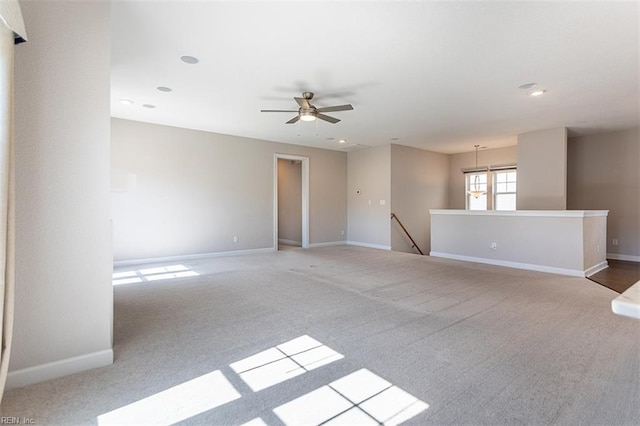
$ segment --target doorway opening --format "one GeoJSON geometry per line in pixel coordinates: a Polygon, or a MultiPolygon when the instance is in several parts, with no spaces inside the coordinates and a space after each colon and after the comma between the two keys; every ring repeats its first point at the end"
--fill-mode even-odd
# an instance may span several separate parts
{"type": "Polygon", "coordinates": [[[309,248],[309,158],[305,157],[285,154],[274,154],[274,251],[281,248],[296,246],[304,248],[309,248]]]}

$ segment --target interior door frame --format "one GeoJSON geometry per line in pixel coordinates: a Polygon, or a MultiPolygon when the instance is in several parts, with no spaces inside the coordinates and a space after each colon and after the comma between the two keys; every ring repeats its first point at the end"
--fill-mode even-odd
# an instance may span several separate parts
{"type": "Polygon", "coordinates": [[[309,157],[286,154],[274,153],[274,216],[274,250],[278,251],[278,160],[280,159],[301,161],[301,170],[302,180],[301,184],[302,212],[302,248],[309,248],[309,157]]]}

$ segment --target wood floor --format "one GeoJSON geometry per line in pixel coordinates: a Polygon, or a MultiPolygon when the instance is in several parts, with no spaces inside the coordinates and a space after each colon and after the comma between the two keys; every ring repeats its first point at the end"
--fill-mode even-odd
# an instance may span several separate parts
{"type": "Polygon", "coordinates": [[[640,262],[636,262],[616,260],[608,260],[609,267],[587,278],[615,291],[619,293],[622,293],[635,283],[640,280],[640,262]]]}

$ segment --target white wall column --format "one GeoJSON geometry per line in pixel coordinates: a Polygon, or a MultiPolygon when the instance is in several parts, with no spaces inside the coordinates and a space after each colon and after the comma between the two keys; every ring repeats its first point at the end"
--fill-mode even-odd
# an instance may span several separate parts
{"type": "Polygon", "coordinates": [[[517,210],[565,210],[567,205],[567,129],[563,127],[531,132],[518,135],[518,148],[517,152],[518,164],[517,210]]]}

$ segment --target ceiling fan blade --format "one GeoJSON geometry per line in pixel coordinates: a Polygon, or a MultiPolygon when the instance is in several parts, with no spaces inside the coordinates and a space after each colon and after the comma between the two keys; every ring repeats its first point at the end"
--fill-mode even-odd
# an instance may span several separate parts
{"type": "Polygon", "coordinates": [[[319,113],[316,116],[317,119],[320,119],[331,123],[334,124],[342,120],[332,117],[319,113]]]}
{"type": "Polygon", "coordinates": [[[311,107],[308,100],[304,98],[294,97],[294,99],[300,106],[301,107],[305,109],[310,109],[311,107]]]}
{"type": "Polygon", "coordinates": [[[286,122],[286,124],[293,124],[299,121],[300,117],[298,115],[286,122]]]}
{"type": "Polygon", "coordinates": [[[348,104],[345,105],[335,106],[330,107],[318,108],[317,109],[318,112],[331,112],[340,111],[353,110],[353,109],[352,105],[348,104]]]}
{"type": "Polygon", "coordinates": [[[261,112],[297,112],[297,110],[261,110],[261,112]]]}

